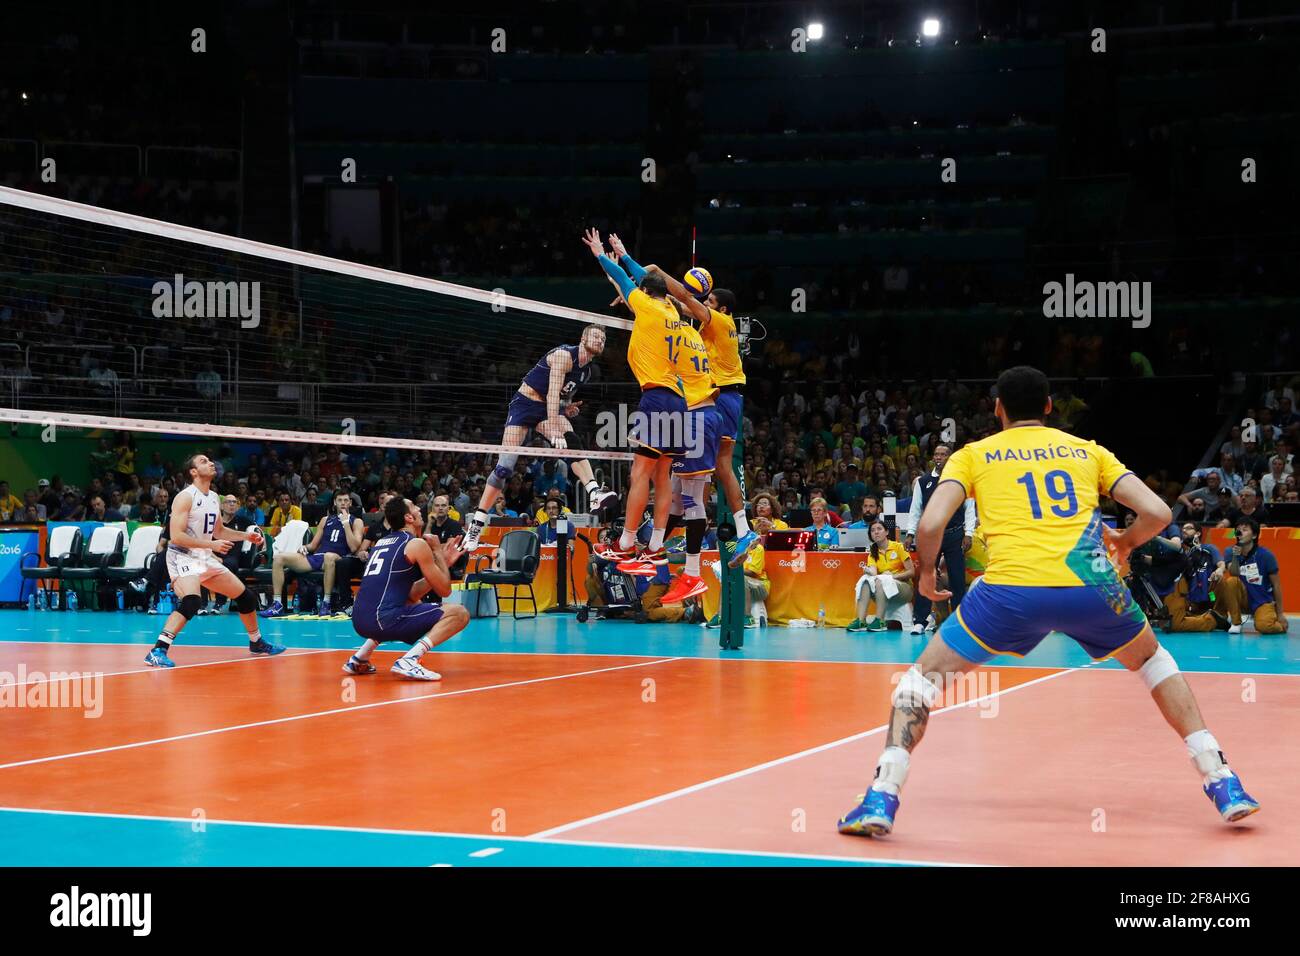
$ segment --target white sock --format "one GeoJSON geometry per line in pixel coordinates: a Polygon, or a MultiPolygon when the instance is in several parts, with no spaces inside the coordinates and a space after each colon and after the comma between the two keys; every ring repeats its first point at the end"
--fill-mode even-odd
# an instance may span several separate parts
{"type": "Polygon", "coordinates": [[[651,537],[648,549],[651,551],[657,551],[662,547],[665,535],[665,528],[654,528],[651,537]]]}
{"type": "Polygon", "coordinates": [[[363,662],[368,661],[371,655],[378,645],[374,640],[367,639],[360,649],[354,653],[353,657],[357,660],[363,662]]]}
{"type": "Polygon", "coordinates": [[[746,513],[743,509],[733,513],[733,516],[738,536],[742,537],[750,533],[750,528],[746,517],[746,513]]]}
{"type": "Polygon", "coordinates": [[[625,529],[619,539],[619,550],[624,551],[629,551],[635,546],[637,539],[634,531],[629,531],[625,529]]]}
{"type": "Polygon", "coordinates": [[[1228,778],[1232,773],[1221,755],[1221,747],[1213,735],[1207,730],[1201,730],[1187,736],[1185,740],[1188,752],[1196,768],[1201,773],[1205,784],[1228,778]]]}
{"type": "Polygon", "coordinates": [[[600,486],[594,479],[587,482],[584,489],[587,491],[589,498],[599,492],[600,486]]]}
{"type": "Polygon", "coordinates": [[[910,753],[902,747],[890,746],[882,752],[876,771],[876,777],[872,785],[872,789],[897,795],[906,780],[910,763],[910,753]]]}
{"type": "Polygon", "coordinates": [[[282,603],[282,594],[277,591],[274,595],[274,602],[282,603]]]}
{"type": "Polygon", "coordinates": [[[408,652],[403,655],[403,659],[412,660],[418,662],[425,652],[430,651],[430,647],[425,638],[421,638],[414,643],[408,652]]]}
{"type": "Polygon", "coordinates": [[[261,641],[260,629],[259,629],[249,633],[248,637],[250,644],[255,644],[261,641]]]}
{"type": "Polygon", "coordinates": [[[699,577],[700,573],[700,553],[691,554],[687,553],[685,560],[685,564],[684,573],[690,576],[699,577]]]}

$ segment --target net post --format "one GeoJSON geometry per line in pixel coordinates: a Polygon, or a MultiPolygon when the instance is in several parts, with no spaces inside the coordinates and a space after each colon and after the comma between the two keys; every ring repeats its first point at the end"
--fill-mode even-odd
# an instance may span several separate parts
{"type": "Polygon", "coordinates": [[[568,603],[568,561],[567,557],[571,523],[565,518],[560,516],[556,523],[556,605],[549,608],[543,613],[570,613],[577,609],[568,603]]]}
{"type": "MultiPolygon", "coordinates": [[[[743,567],[734,569],[729,567],[729,562],[735,551],[736,530],[734,520],[722,486],[718,483],[716,500],[721,586],[720,626],[720,645],[721,649],[740,649],[744,642],[744,621],[747,609],[743,567]]],[[[735,438],[732,461],[724,466],[732,468],[736,474],[743,492],[744,485],[743,458],[743,437],[739,433],[735,438]]]]}

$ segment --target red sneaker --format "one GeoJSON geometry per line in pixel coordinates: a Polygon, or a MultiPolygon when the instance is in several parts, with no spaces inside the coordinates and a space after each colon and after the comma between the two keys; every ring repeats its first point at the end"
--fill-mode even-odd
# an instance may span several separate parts
{"type": "Polygon", "coordinates": [[[595,556],[603,560],[610,561],[623,561],[633,557],[635,553],[634,549],[625,551],[613,546],[606,546],[594,550],[595,556]]]}
{"type": "Polygon", "coordinates": [[[680,603],[685,600],[705,593],[709,589],[705,583],[700,577],[688,575],[684,573],[677,577],[673,584],[660,600],[662,604],[671,604],[680,603]]]}
{"type": "Polygon", "coordinates": [[[638,559],[631,559],[631,560],[619,562],[615,567],[619,572],[636,576],[654,577],[658,571],[656,564],[638,559]]]}

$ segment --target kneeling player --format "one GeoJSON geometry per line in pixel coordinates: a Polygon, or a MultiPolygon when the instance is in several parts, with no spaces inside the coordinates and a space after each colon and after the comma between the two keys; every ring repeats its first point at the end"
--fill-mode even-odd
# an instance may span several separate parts
{"type": "Polygon", "coordinates": [[[286,647],[270,644],[261,638],[257,622],[255,599],[244,583],[216,557],[228,553],[235,542],[251,541],[260,546],[262,539],[260,530],[236,531],[222,526],[219,498],[211,489],[217,466],[205,455],[193,455],[182,466],[193,482],[176,496],[171,511],[169,540],[166,551],[166,565],[178,602],[177,609],[170,614],[156,643],[144,660],[149,666],[169,668],[175,666],[167,651],[185,625],[197,614],[203,604],[201,588],[231,599],[249,636],[250,653],[273,655],[283,652],[286,647]]]}
{"type": "Polygon", "coordinates": [[[385,523],[391,531],[374,543],[354,604],[352,622],[356,632],[367,640],[342,668],[350,674],[363,675],[377,672],[369,658],[379,643],[394,641],[411,645],[411,649],[394,663],[392,672],[406,678],[429,681],[441,680],[441,675],[422,666],[421,656],[463,630],[469,619],[468,611],[461,604],[444,607],[439,603],[424,603],[421,599],[432,590],[441,599],[452,593],[449,568],[464,554],[458,537],[438,546],[419,534],[423,522],[418,507],[408,499],[394,496],[384,506],[385,523]]]}

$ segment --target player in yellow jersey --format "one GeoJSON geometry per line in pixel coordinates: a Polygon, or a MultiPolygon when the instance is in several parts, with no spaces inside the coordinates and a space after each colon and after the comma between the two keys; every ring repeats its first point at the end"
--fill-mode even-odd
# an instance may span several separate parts
{"type": "Polygon", "coordinates": [[[673,457],[686,453],[680,441],[687,416],[685,388],[676,363],[682,324],[677,309],[668,299],[666,286],[661,276],[643,275],[638,284],[606,254],[599,232],[593,227],[582,238],[634,314],[633,327],[628,346],[628,363],[642,390],[637,412],[630,416],[632,427],[631,441],[636,445],[625,512],[625,527],[616,549],[600,555],[613,560],[631,557],[636,544],[636,532],[653,486],[657,500],[650,549],[654,553],[662,548],[671,498],[671,466],[673,457]]]}
{"type": "Polygon", "coordinates": [[[987,570],[896,686],[886,748],[880,758],[873,783],[859,805],[839,820],[839,832],[855,835],[882,835],[891,833],[912,751],[924,735],[930,710],[947,685],[1001,653],[1026,655],[1051,631],[1064,631],[1098,661],[1113,657],[1142,680],[1166,720],[1183,739],[1206,792],[1225,822],[1234,822],[1260,809],[1225,759],[1174,659],[1160,644],[1108,558],[1108,546],[1116,562],[1124,563],[1131,551],[1170,525],[1170,508],[1107,449],[1042,424],[1051,411],[1048,380],[1039,370],[1019,365],[998,377],[995,410],[1003,431],[954,452],[921,518],[916,534],[917,587],[933,601],[951,596],[938,590],[935,564],[944,527],[965,498],[974,496],[988,548],[987,570]],[[1104,526],[1097,506],[1103,493],[1136,513],[1138,519],[1122,533],[1104,526]]]}
{"type": "Polygon", "coordinates": [[[687,322],[683,329],[684,350],[679,354],[678,367],[687,382],[692,371],[707,370],[717,393],[707,404],[687,394],[688,407],[695,411],[708,404],[713,406],[713,414],[707,414],[698,421],[705,428],[708,439],[706,455],[689,460],[677,459],[672,472],[680,487],[680,505],[674,504],[674,514],[682,514],[687,528],[685,569],[662,600],[672,604],[708,590],[699,573],[699,551],[708,525],[703,496],[709,474],[716,475],[734,517],[737,530],[736,547],[730,565],[737,568],[760,539],[748,528],[743,491],[731,465],[742,414],[741,388],[745,381],[733,313],[735,298],[728,290],[714,290],[703,302],[693,296],[683,284],[653,264],[643,268],[630,258],[617,235],[611,235],[610,244],[619,261],[635,277],[645,273],[663,275],[670,296],[681,304],[686,314],[700,322],[698,331],[687,322]]]}

